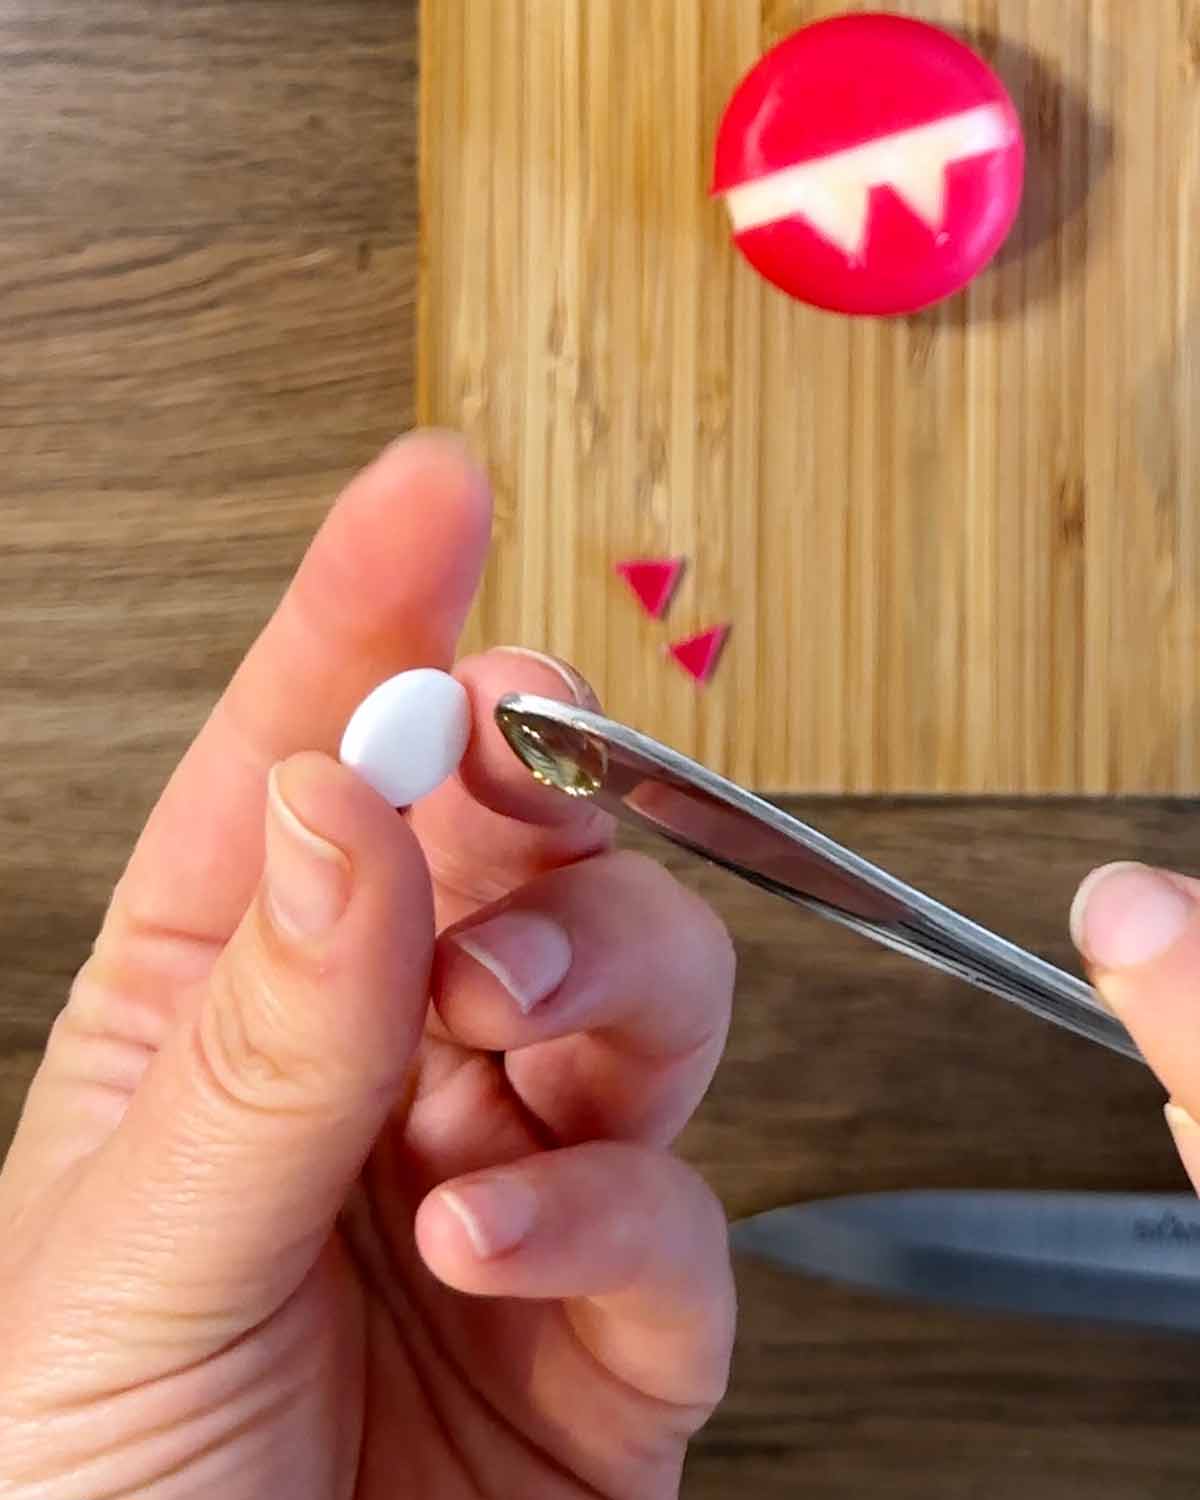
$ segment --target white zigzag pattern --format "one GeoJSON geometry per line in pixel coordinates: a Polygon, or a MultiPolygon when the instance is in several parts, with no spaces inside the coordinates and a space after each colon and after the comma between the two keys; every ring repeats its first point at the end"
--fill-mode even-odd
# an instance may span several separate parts
{"type": "Polygon", "coordinates": [[[790,167],[735,187],[724,195],[735,234],[799,214],[850,259],[859,259],[866,247],[871,189],[887,185],[935,232],[944,224],[947,168],[953,163],[1009,146],[1015,138],[1015,128],[1001,105],[989,104],[790,167]]]}

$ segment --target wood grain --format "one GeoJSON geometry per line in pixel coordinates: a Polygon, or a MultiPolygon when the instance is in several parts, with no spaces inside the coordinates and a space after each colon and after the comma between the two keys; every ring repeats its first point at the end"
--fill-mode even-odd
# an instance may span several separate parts
{"type": "MultiPolygon", "coordinates": [[[[11,148],[0,154],[0,807],[0,1152],[43,1043],[149,803],[272,604],[332,492],[410,416],[416,245],[415,8],[382,0],[95,0],[18,0],[0,9],[0,123],[11,148]]],[[[1175,1187],[1180,1178],[1157,1118],[1159,1090],[1142,1072],[689,864],[677,868],[719,904],[737,932],[744,965],[730,1053],[684,1147],[736,1211],[810,1194],[897,1185],[1175,1187]]],[[[1200,1486],[1193,1397],[1200,1371],[1190,1343],[1103,1337],[901,1307],[741,1265],[741,1334],[731,1397],[694,1450],[684,1495],[703,1500],[743,1487],[765,1497],[1015,1500],[1185,1500],[1200,1486]]],[[[1067,958],[1061,916],[1077,874],[1116,853],[1184,865],[1193,851],[1196,808],[1176,802],[936,803],[820,801],[797,804],[816,823],[1059,960],[1067,958]]],[[[720,392],[700,405],[714,463],[696,462],[697,514],[727,491],[730,457],[719,435],[720,392]]],[[[696,31],[703,71],[722,75],[739,35],[729,22],[696,31]]],[[[526,307],[512,296],[491,309],[516,351],[526,307]]],[[[524,106],[499,97],[497,149],[510,149],[524,106]]],[[[789,712],[832,755],[827,724],[809,723],[795,694],[789,712]]],[[[492,245],[500,285],[520,261],[512,246],[492,245]]],[[[607,239],[594,247],[597,284],[614,275],[607,239]]],[[[517,380],[487,398],[519,410],[524,384],[517,380]]],[[[497,26],[515,32],[520,8],[497,3],[497,26]]],[[[622,339],[642,312],[616,306],[622,339]]],[[[591,5],[588,36],[604,30],[604,6],[591,5]]],[[[671,52],[661,40],[639,87],[671,52]]],[[[702,335],[719,352],[725,334],[708,321],[702,335]]],[[[502,569],[488,604],[518,580],[502,569]]],[[[491,70],[478,66],[469,86],[489,89],[491,70]]],[[[823,525],[840,525],[832,489],[823,525]]]]}
{"type": "MultiPolygon", "coordinates": [[[[667,861],[721,911],[740,942],[741,978],[734,1028],[720,1073],[684,1144],[735,1213],[816,1196],[907,1187],[1178,1188],[1183,1178],[1158,1122],[1162,1090],[1146,1070],[1034,1020],[1010,1007],[683,857],[669,852],[667,861]]],[[[1065,929],[1065,913],[1080,877],[1116,849],[1162,864],[1189,864],[1196,808],[1173,802],[1049,802],[787,799],[787,805],[819,829],[1060,965],[1077,970],[1065,929]]]]}
{"type": "Polygon", "coordinates": [[[531,640],[580,662],[616,713],[744,781],[788,791],[1195,792],[1200,785],[1197,745],[1198,463],[1190,416],[1199,395],[1194,224],[1200,203],[1200,6],[1084,0],[911,0],[890,7],[958,29],[993,62],[1012,90],[1028,130],[1029,172],[1024,217],[998,263],[961,298],[913,319],[851,322],[797,308],[757,279],[729,245],[722,207],[706,198],[711,143],[723,101],[760,50],[797,25],[845,7],[844,0],[501,0],[429,0],[425,8],[424,257],[421,411],[467,429],[498,475],[504,504],[500,542],[477,622],[479,638],[531,640]],[[620,558],[673,552],[690,558],[689,576],[666,625],[643,619],[611,571],[620,558]],[[666,640],[726,618],[735,628],[718,680],[702,694],[662,655],[666,640]]]}
{"type": "Polygon", "coordinates": [[[0,791],[0,1141],[6,1141],[49,1023],[94,936],[112,885],[154,797],[274,603],[338,487],[411,420],[416,258],[416,33],[412,7],[314,0],[299,14],[270,0],[203,0],[164,8],[147,0],[108,0],[94,7],[38,1],[0,11],[0,114],[9,148],[0,155],[0,754],[6,771],[0,791]]]}
{"type": "Polygon", "coordinates": [[[908,1307],[747,1264],[739,1267],[740,1328],[734,1381],[727,1402],[691,1450],[685,1500],[723,1500],[742,1492],[767,1500],[840,1500],[850,1496],[898,1500],[1192,1500],[1199,1476],[1193,1411],[1200,1352],[1191,1340],[1104,1334],[908,1307]]]}

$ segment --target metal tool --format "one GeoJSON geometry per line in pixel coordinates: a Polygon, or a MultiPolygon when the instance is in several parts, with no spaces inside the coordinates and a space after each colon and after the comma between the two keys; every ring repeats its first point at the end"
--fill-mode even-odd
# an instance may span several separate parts
{"type": "Polygon", "coordinates": [[[949,973],[1113,1051],[1141,1061],[1135,1043],[1089,985],[921,893],[768,802],[650,738],[594,712],[535,696],[513,695],[500,701],[495,717],[512,750],[538,780],[569,796],[587,798],[625,822],[656,834],[761,887],[911,957],[949,973]]]}
{"type": "Polygon", "coordinates": [[[736,1249],[791,1270],[917,1300],[1060,1319],[1200,1332],[1200,1203],[1194,1195],[909,1191],[832,1199],[774,1210],[736,1223],[730,1233],[736,1249]]]}

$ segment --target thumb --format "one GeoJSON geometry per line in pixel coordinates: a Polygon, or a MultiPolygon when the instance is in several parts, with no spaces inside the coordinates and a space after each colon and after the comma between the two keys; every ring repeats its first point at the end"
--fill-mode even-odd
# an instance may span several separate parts
{"type": "Polygon", "coordinates": [[[1167,1110],[1184,1162],[1194,1180],[1200,1181],[1200,1131],[1193,1122],[1200,1119],[1200,884],[1182,876],[1136,864],[1109,864],[1092,873],[1079,889],[1071,914],[1072,936],[1087,964],[1098,992],[1125,1025],[1175,1103],[1167,1110]]]}
{"type": "Polygon", "coordinates": [[[324,755],[304,754],[275,768],[268,787],[263,880],[240,927],[147,1074],[119,1127],[82,1185],[92,1210],[84,1220],[100,1226],[142,1311],[180,1312],[236,1330],[273,1312],[310,1271],[406,1077],[425,1017],[434,928],[430,879],[419,846],[402,818],[355,775],[324,755]]]}

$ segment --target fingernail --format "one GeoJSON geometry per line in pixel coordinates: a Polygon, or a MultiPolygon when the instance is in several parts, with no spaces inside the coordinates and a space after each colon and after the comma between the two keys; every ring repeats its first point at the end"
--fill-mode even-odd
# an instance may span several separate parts
{"type": "Polygon", "coordinates": [[[527,1014],[549,997],[563,982],[571,966],[572,950],[569,936],[558,923],[539,913],[512,910],[500,913],[481,924],[451,935],[450,941],[491,974],[506,990],[523,1013],[527,1014]]]}
{"type": "Polygon", "coordinates": [[[1186,1110],[1173,1102],[1168,1102],[1164,1107],[1164,1115],[1173,1134],[1180,1134],[1197,1131],[1200,1127],[1192,1115],[1186,1110]]]}
{"type": "Polygon", "coordinates": [[[1145,868],[1135,862],[1124,861],[1110,863],[1092,870],[1079,885],[1071,906],[1069,916],[1069,932],[1074,945],[1081,953],[1085,953],[1085,940],[1084,919],[1092,894],[1100,884],[1116,873],[1145,868]]]}
{"type": "Polygon", "coordinates": [[[537,1196],[526,1181],[514,1175],[498,1175],[442,1190],[440,1195],[445,1205],[461,1223],[478,1258],[484,1260],[493,1259],[513,1249],[526,1238],[535,1221],[537,1210],[537,1196]]]}
{"type": "Polygon", "coordinates": [[[302,821],[288,801],[282,782],[285,773],[279,765],[271,770],[268,785],[268,814],[266,830],[265,884],[268,910],[277,927],[288,937],[309,942],[324,935],[334,927],[346,909],[350,893],[350,865],[343,852],[314,832],[302,821]]]}
{"type": "Polygon", "coordinates": [[[503,646],[495,649],[535,662],[553,672],[563,683],[571,695],[572,701],[579,707],[599,709],[599,702],[592,688],[585,678],[566,663],[553,656],[523,646],[503,646]]]}
{"type": "Polygon", "coordinates": [[[1073,940],[1084,957],[1099,968],[1119,970],[1141,966],[1167,952],[1179,940],[1195,915],[1193,904],[1181,888],[1162,873],[1138,864],[1116,863],[1094,871],[1081,886],[1072,905],[1070,927],[1073,940]]]}

